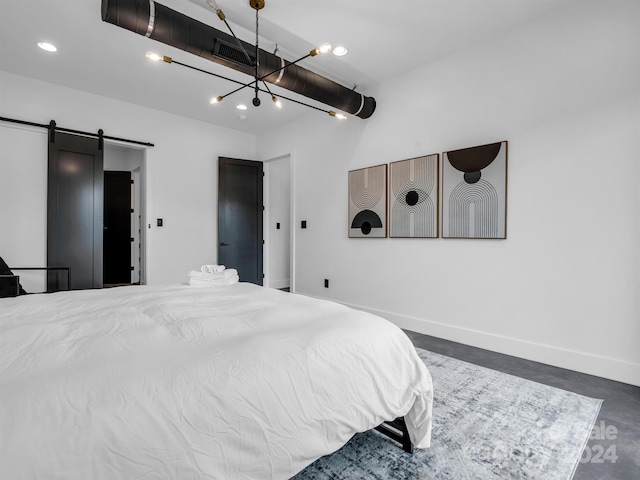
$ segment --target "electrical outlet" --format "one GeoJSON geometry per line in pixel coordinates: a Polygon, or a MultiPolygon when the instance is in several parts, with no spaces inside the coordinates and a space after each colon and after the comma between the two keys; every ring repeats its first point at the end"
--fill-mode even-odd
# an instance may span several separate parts
{"type": "Polygon", "coordinates": [[[324,286],[325,288],[329,288],[329,281],[328,279],[324,279],[324,286]]]}

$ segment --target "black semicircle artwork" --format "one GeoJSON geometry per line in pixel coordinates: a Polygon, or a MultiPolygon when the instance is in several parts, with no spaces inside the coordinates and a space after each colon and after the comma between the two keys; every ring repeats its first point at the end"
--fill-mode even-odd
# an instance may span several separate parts
{"type": "Polygon", "coordinates": [[[374,212],[370,210],[362,210],[355,216],[351,224],[351,228],[359,228],[363,234],[367,235],[371,232],[372,228],[382,228],[382,222],[379,216],[374,212]]]}
{"type": "Polygon", "coordinates": [[[487,167],[497,156],[501,147],[501,142],[496,143],[447,152],[447,157],[451,165],[456,169],[464,173],[478,172],[487,167]]]}

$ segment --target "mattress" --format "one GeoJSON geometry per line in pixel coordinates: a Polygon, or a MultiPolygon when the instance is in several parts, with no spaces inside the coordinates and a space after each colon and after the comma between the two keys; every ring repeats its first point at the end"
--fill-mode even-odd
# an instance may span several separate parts
{"type": "Polygon", "coordinates": [[[385,319],[335,303],[239,282],[233,286],[214,288],[136,286],[0,299],[0,470],[3,478],[20,479],[232,479],[286,479],[317,459],[342,447],[355,433],[368,430],[385,421],[404,415],[412,442],[419,448],[429,447],[431,428],[432,383],[430,375],[405,333],[385,319]]]}

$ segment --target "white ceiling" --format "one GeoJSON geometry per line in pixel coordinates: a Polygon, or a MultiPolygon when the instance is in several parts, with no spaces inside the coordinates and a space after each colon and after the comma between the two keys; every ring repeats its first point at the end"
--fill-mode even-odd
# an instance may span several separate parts
{"type": "MultiPolygon", "coordinates": [[[[244,89],[212,107],[208,102],[209,97],[225,94],[235,88],[235,84],[174,65],[148,62],[144,53],[151,51],[170,56],[184,63],[242,81],[251,81],[250,77],[149,39],[101,20],[101,0],[0,0],[0,70],[37,79],[109,97],[248,132],[255,133],[287,123],[311,112],[308,108],[286,101],[283,110],[276,110],[266,97],[259,108],[251,106],[252,90],[244,89]],[[59,47],[56,53],[46,53],[35,45],[40,41],[48,41],[59,47]],[[245,120],[239,119],[240,113],[234,106],[242,102],[249,106],[245,120]]],[[[329,54],[303,60],[302,66],[365,94],[371,94],[377,84],[435,60],[440,57],[529,22],[563,7],[571,0],[289,0],[266,0],[266,7],[260,11],[260,46],[271,52],[278,45],[280,54],[292,61],[324,42],[348,46],[349,54],[340,58],[329,54]]],[[[249,7],[249,0],[217,0],[238,37],[253,44],[255,37],[255,11],[249,7]]],[[[226,27],[208,6],[206,0],[158,0],[162,4],[226,32],[226,27]]],[[[284,95],[310,103],[315,102],[288,91],[282,91],[284,95]]],[[[353,118],[349,121],[367,121],[353,118]]]]}

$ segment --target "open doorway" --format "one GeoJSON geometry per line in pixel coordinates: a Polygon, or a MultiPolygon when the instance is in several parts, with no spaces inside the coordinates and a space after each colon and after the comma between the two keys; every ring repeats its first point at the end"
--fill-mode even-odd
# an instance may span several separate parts
{"type": "Polygon", "coordinates": [[[292,165],[290,155],[284,155],[264,162],[265,180],[265,192],[264,196],[265,204],[265,285],[272,288],[294,291],[294,283],[293,252],[294,242],[292,190],[292,165]]]}
{"type": "Polygon", "coordinates": [[[104,143],[105,207],[104,242],[103,250],[104,260],[104,287],[141,284],[145,283],[144,254],[144,221],[145,216],[143,199],[144,185],[144,166],[145,150],[121,145],[104,143]]]}

